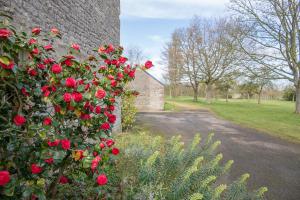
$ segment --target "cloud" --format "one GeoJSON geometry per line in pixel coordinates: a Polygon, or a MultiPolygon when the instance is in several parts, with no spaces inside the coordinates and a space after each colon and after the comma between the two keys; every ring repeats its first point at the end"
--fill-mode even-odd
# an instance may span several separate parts
{"type": "Polygon", "coordinates": [[[174,19],[185,19],[190,18],[195,15],[206,16],[210,16],[219,15],[225,8],[225,4],[229,2],[229,0],[169,0],[121,0],[121,17],[139,17],[143,18],[174,19]]]}
{"type": "Polygon", "coordinates": [[[159,35],[149,35],[148,38],[154,42],[160,43],[164,43],[163,44],[168,40],[159,35]]]}

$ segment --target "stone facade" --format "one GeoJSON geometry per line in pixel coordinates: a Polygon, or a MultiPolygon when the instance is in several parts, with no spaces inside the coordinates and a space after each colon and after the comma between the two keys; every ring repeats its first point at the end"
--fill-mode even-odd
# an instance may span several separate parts
{"type": "Polygon", "coordinates": [[[164,85],[154,77],[147,72],[145,71],[140,70],[136,71],[136,76],[135,80],[131,83],[130,88],[134,89],[140,93],[137,98],[135,104],[139,112],[141,112],[162,111],[164,107],[164,85]]]}
{"type": "MultiPolygon", "coordinates": [[[[18,29],[27,31],[34,27],[40,27],[44,30],[49,30],[55,26],[62,34],[62,42],[58,44],[57,53],[64,53],[66,52],[61,52],[64,46],[74,43],[78,43],[81,47],[82,51],[92,55],[92,49],[97,49],[102,44],[107,44],[111,43],[118,46],[120,42],[120,0],[0,0],[0,11],[10,14],[13,18],[13,23],[18,29]]],[[[120,105],[116,112],[118,121],[116,122],[115,131],[120,130],[120,105]]]]}

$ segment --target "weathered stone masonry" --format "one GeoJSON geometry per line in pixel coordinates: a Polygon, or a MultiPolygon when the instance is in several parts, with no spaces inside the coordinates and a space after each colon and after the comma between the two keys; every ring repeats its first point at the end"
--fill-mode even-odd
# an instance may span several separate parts
{"type": "MultiPolygon", "coordinates": [[[[64,46],[68,44],[77,43],[81,46],[82,52],[92,53],[92,50],[98,48],[100,44],[106,44],[111,43],[118,46],[120,42],[120,0],[0,0],[0,11],[8,12],[14,19],[13,24],[19,29],[27,31],[36,26],[40,27],[44,30],[49,30],[54,27],[58,28],[62,34],[62,43],[58,45],[64,46]]],[[[118,120],[115,126],[118,130],[120,127],[120,109],[117,109],[118,120]]]]}

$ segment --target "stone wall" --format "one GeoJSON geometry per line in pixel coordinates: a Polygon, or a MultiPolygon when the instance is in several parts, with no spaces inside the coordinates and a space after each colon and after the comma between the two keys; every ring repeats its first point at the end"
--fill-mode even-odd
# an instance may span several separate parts
{"type": "Polygon", "coordinates": [[[140,71],[140,70],[136,72],[136,76],[135,80],[131,83],[130,88],[134,89],[140,93],[137,98],[135,104],[139,112],[163,111],[164,103],[164,85],[157,80],[145,71],[140,71]]]}
{"type": "MultiPolygon", "coordinates": [[[[91,54],[93,49],[97,49],[100,44],[106,44],[111,43],[118,46],[120,42],[120,0],[0,0],[0,11],[8,13],[12,16],[14,20],[13,23],[18,29],[27,31],[34,27],[40,27],[44,30],[49,30],[54,27],[58,28],[62,34],[62,43],[58,44],[57,52],[62,53],[60,47],[64,47],[73,43],[78,43],[81,47],[82,51],[91,54]]],[[[120,106],[115,113],[119,116],[115,126],[116,131],[120,129],[120,106]]]]}

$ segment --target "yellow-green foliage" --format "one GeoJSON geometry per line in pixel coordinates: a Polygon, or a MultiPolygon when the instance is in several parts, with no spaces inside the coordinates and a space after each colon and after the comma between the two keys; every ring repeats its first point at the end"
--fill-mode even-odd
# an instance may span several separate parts
{"type": "Polygon", "coordinates": [[[120,192],[123,199],[170,199],[179,200],[183,199],[200,200],[218,200],[222,199],[229,200],[258,200],[263,199],[263,195],[267,188],[261,188],[254,192],[249,192],[246,187],[246,182],[249,177],[249,174],[242,175],[240,179],[232,183],[223,183],[219,181],[219,177],[228,172],[229,168],[233,163],[232,159],[224,164],[220,164],[223,157],[222,154],[216,154],[215,152],[220,142],[213,142],[213,134],[210,135],[203,145],[200,144],[200,134],[196,135],[193,142],[189,145],[184,146],[179,136],[166,140],[159,136],[154,136],[142,131],[142,133],[130,133],[117,136],[117,144],[119,144],[120,149],[124,149],[118,161],[117,170],[115,174],[121,181],[120,192]]]}
{"type": "Polygon", "coordinates": [[[135,117],[137,112],[137,110],[135,106],[135,102],[136,96],[131,93],[128,93],[123,96],[122,97],[122,106],[121,110],[122,116],[122,129],[124,130],[122,131],[127,130],[132,127],[135,121],[135,117]]]}

